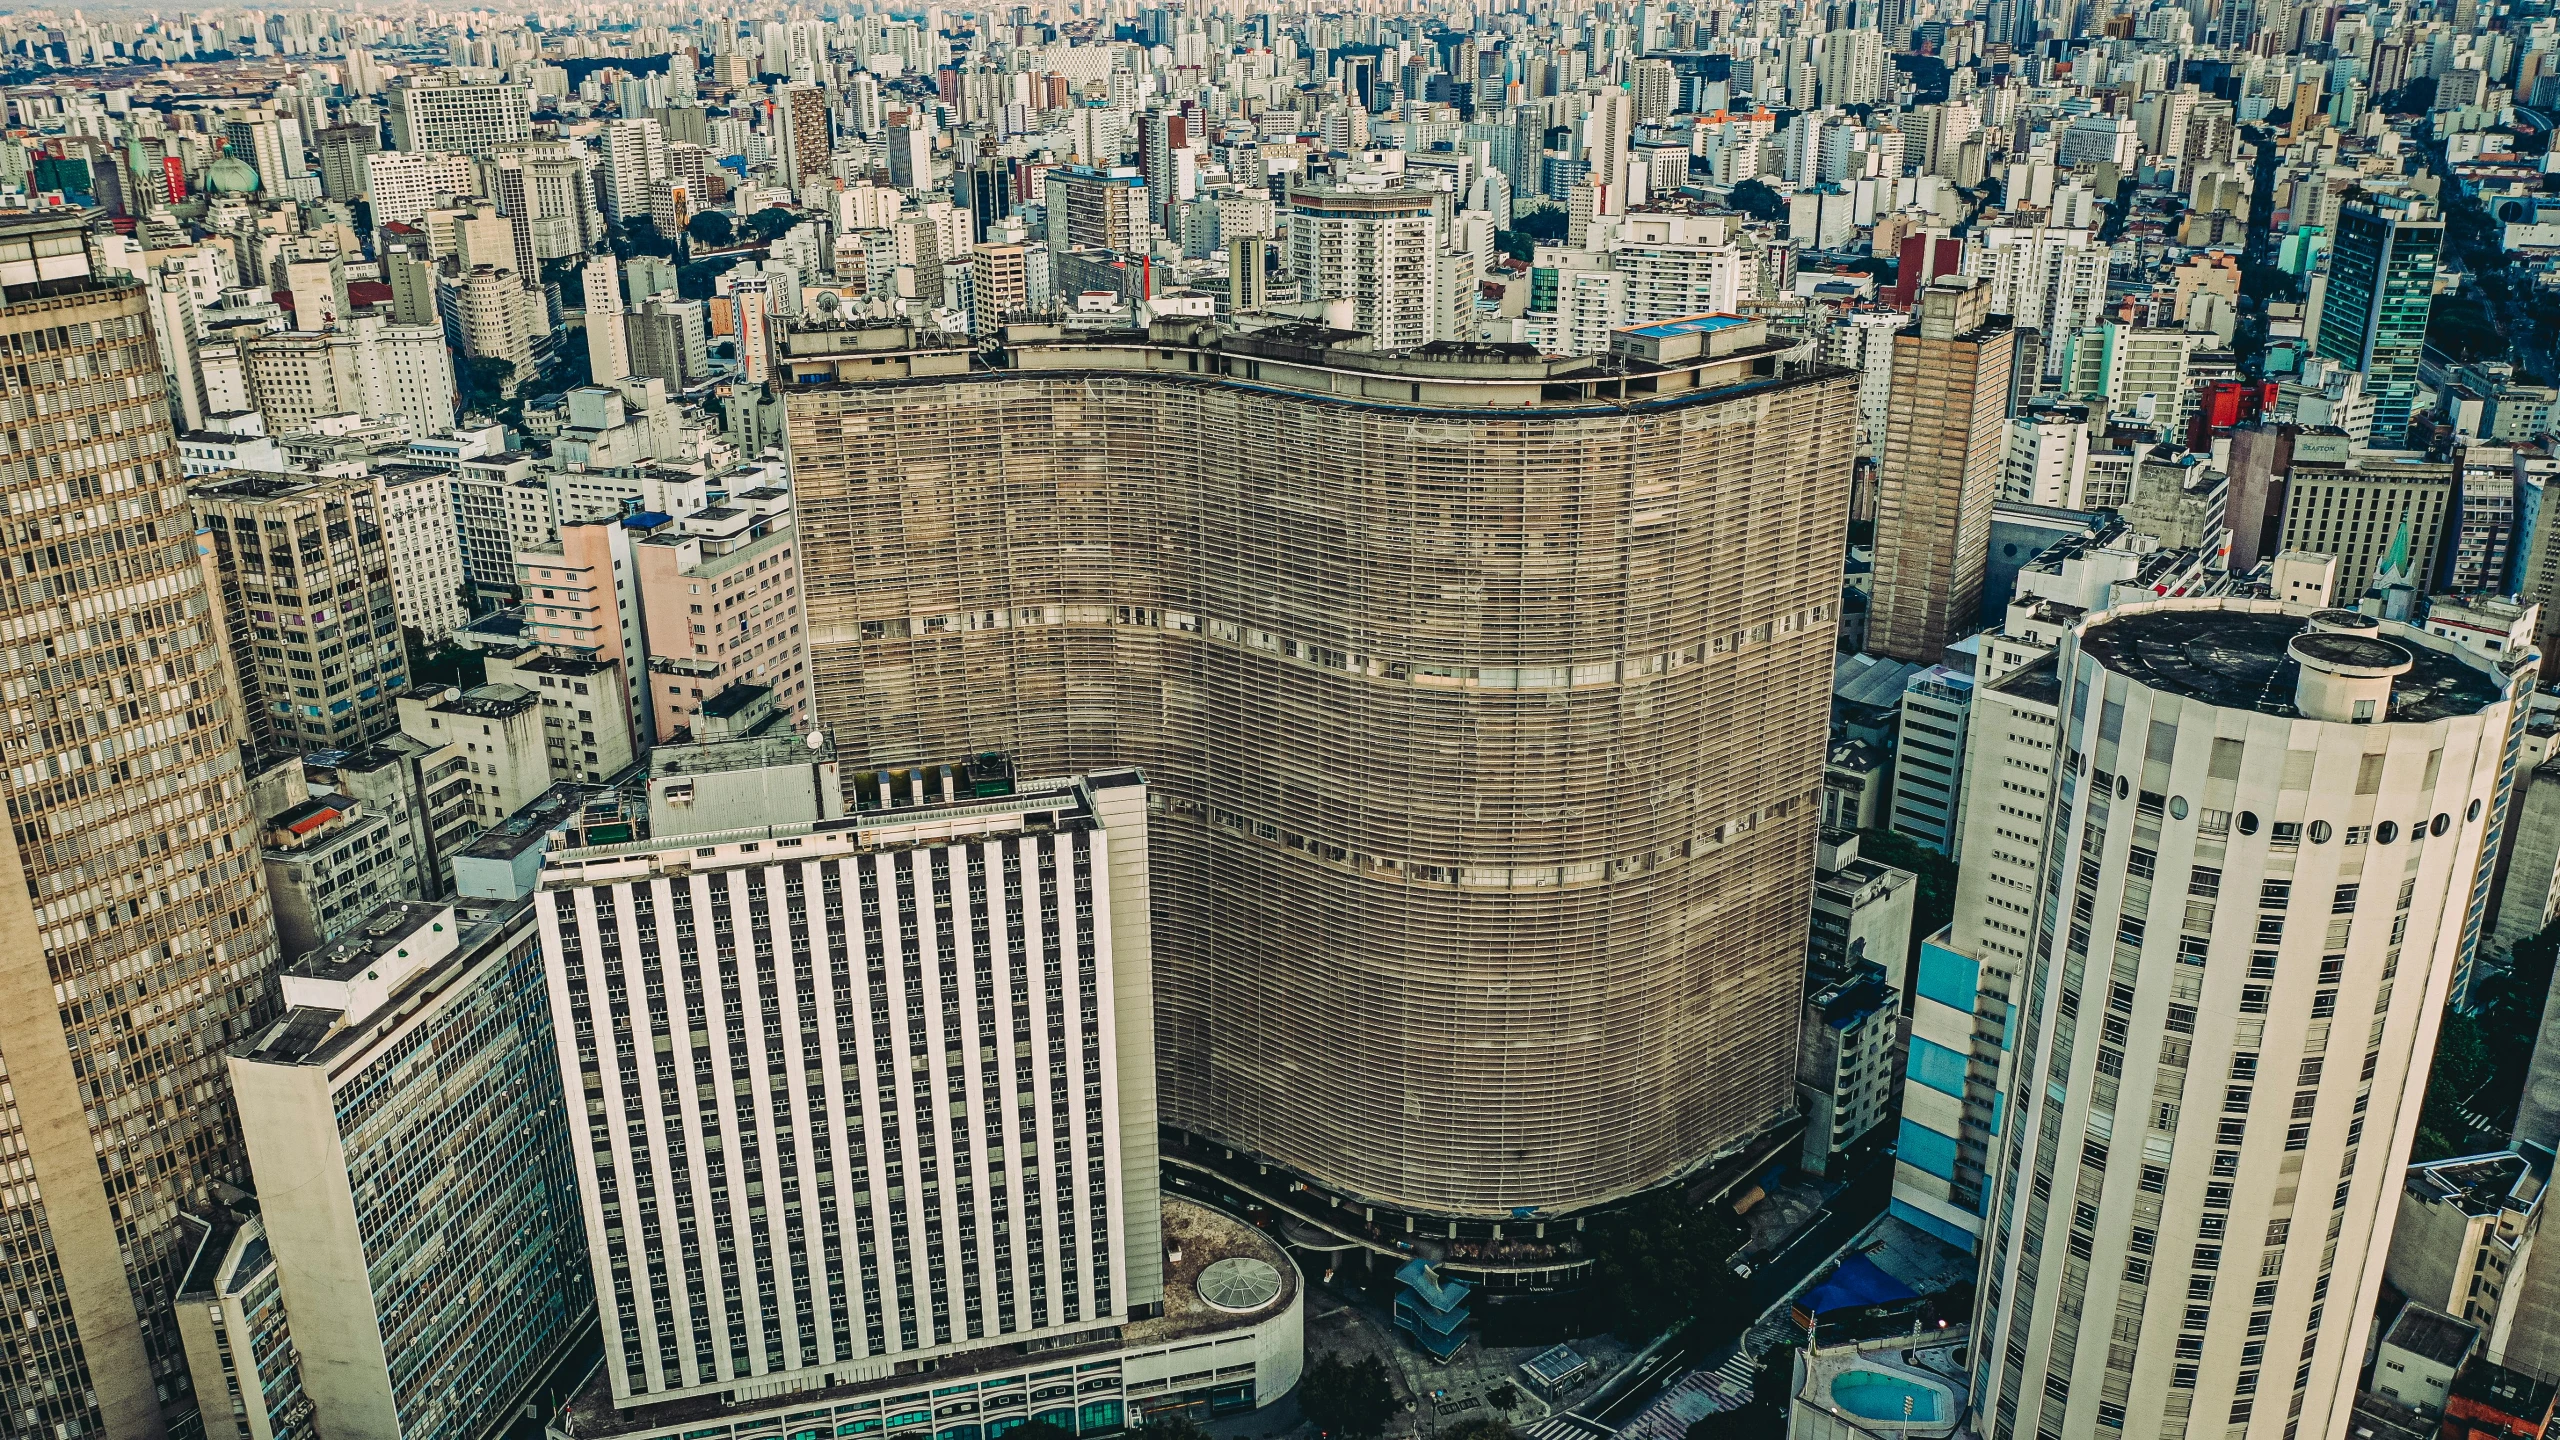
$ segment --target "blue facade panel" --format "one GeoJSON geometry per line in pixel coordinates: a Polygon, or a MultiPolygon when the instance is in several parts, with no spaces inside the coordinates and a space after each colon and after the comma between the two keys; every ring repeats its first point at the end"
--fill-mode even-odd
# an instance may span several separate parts
{"type": "Polygon", "coordinates": [[[1918,968],[1917,992],[1921,995],[1969,1015],[1975,1012],[1980,967],[1974,959],[1932,941],[1925,941],[1921,949],[1918,968]]]}
{"type": "Polygon", "coordinates": [[[1904,1117],[1900,1124],[1897,1153],[1899,1159],[1940,1178],[1952,1180],[1955,1176],[1957,1145],[1954,1139],[1904,1117]]]}
{"type": "Polygon", "coordinates": [[[1965,1094],[1968,1063],[1966,1055],[1916,1035],[1911,1040],[1907,1074],[1911,1080],[1948,1095],[1960,1098],[1965,1094]]]}
{"type": "Polygon", "coordinates": [[[1888,1213],[1904,1222],[1969,1254],[1976,1250],[1976,1238],[1973,1234],[1934,1215],[1897,1198],[1889,1202],[1888,1213]]]}

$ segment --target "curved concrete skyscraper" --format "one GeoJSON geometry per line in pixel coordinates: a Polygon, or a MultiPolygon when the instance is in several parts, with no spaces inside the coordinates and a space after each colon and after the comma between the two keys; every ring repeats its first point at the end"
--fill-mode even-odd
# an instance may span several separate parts
{"type": "Polygon", "coordinates": [[[783,354],[819,719],[853,765],[1008,749],[1037,775],[1136,762],[1151,784],[1161,1111],[1167,1124],[1306,1177],[1338,1198],[1456,1217],[1558,1212],[1656,1186],[1788,1114],[1855,410],[1852,376],[1788,365],[1760,324],[1718,316],[1621,333],[1617,356],[1566,360],[1484,345],[1372,354],[1365,337],[1306,325],[1244,334],[1201,323],[1101,334],[1016,326],[989,352],[921,346],[904,327],[792,331],[783,354]]]}
{"type": "MultiPolygon", "coordinates": [[[[2010,781],[2057,767],[2040,883],[1967,855],[1965,881],[2011,912],[2025,951],[2011,1083],[1995,1115],[1971,1398],[1984,1437],[2209,1435],[2274,1440],[2345,1433],[2438,1024],[2482,885],[2530,648],[2510,667],[2405,626],[2262,601],[2171,601],[2128,605],[2082,621],[2059,655],[1998,686],[2045,693],[2059,723],[2040,738],[2014,707],[1971,757],[1977,773],[2010,781]]],[[[1915,1097],[1936,1067],[1914,1054],[1915,1097]]]]}

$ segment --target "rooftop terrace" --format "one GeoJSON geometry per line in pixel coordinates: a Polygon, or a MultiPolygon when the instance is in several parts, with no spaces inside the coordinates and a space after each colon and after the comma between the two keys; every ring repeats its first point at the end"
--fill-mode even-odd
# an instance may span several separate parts
{"type": "MultiPolygon", "coordinates": [[[[2299,666],[2289,647],[2307,629],[2307,615],[2259,602],[2230,605],[2137,606],[2100,614],[2080,634],[2080,649],[2111,671],[2158,690],[2215,705],[2298,719],[2295,699],[2299,666]]],[[[2434,647],[2403,627],[2387,641],[2415,662],[2394,686],[2388,719],[2396,723],[2422,723],[2474,714],[2504,698],[2505,679],[2451,650],[2434,647]]],[[[2340,635],[2328,638],[2361,642],[2362,637],[2340,635]]]]}

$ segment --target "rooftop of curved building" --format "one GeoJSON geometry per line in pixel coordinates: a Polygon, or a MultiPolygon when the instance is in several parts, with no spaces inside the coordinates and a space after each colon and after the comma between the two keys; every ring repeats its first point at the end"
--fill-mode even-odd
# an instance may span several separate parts
{"type": "Polygon", "coordinates": [[[1441,341],[1406,349],[1380,349],[1370,335],[1310,321],[1254,316],[1242,324],[1178,318],[1113,329],[1082,329],[1039,320],[1005,324],[999,336],[978,340],[919,330],[907,321],[804,322],[784,332],[776,379],[787,388],[856,387],[1063,374],[1117,373],[1284,393],[1397,409],[1616,412],[1736,393],[1753,384],[1792,383],[1838,370],[1800,359],[1795,341],[1770,335],[1765,320],[1726,314],[1704,314],[1615,331],[1607,354],[1575,356],[1545,355],[1526,345],[1441,341]]]}
{"type": "MultiPolygon", "coordinates": [[[[2080,650],[2110,670],[2157,690],[2218,706],[2289,718],[2302,718],[2295,704],[2299,665],[2290,647],[2309,628],[2310,612],[2258,604],[2172,603],[2106,611],[2090,620],[2079,635],[2080,650]]],[[[2367,644],[2387,643],[2410,656],[2412,668],[2394,680],[2389,722],[2423,723],[2473,714],[2505,698],[2506,679],[2494,670],[2455,651],[2429,644],[2410,628],[2394,626],[2383,643],[2343,634],[2335,638],[2367,644]]]]}

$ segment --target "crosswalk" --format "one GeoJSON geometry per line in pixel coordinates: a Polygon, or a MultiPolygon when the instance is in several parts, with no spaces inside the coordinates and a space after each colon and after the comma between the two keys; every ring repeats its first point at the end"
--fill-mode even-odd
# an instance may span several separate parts
{"type": "Polygon", "coordinates": [[[1528,1440],[1678,1440],[1698,1415],[1733,1409],[1750,1399],[1760,1357],[1798,1335],[1783,1303],[1762,1317],[1724,1355],[1719,1363],[1690,1372],[1620,1427],[1612,1427],[1584,1415],[1563,1411],[1522,1429],[1528,1440]]]}
{"type": "Polygon", "coordinates": [[[1746,1349],[1738,1347],[1718,1366],[1711,1372],[1713,1387],[1721,1398],[1736,1400],[1749,1396],[1758,1359],[1746,1349]]]}
{"type": "Polygon", "coordinates": [[[1788,1295],[1769,1307],[1713,1365],[1701,1365],[1665,1388],[1647,1405],[1616,1428],[1567,1409],[1520,1428],[1527,1440],[1682,1440],[1689,1425],[1703,1414],[1719,1413],[1742,1406],[1751,1397],[1761,1358],[1780,1345],[1802,1340],[1802,1333],[1793,1320],[1793,1298],[1813,1284],[1813,1277],[1873,1232],[1873,1225],[1840,1245],[1823,1264],[1812,1267],[1788,1295]]]}
{"type": "Polygon", "coordinates": [[[2472,1129],[2474,1141],[2485,1139],[2493,1142],[2505,1133],[2505,1127],[2491,1118],[2474,1110],[2466,1103],[2453,1108],[2472,1129]]]}
{"type": "Polygon", "coordinates": [[[1522,1432],[1529,1440],[1613,1440],[1617,1432],[1605,1424],[1568,1411],[1556,1413],[1525,1428],[1522,1432]]]}
{"type": "Polygon", "coordinates": [[[1799,1336],[1783,1304],[1752,1325],[1717,1365],[1700,1372],[1701,1388],[1714,1396],[1719,1410],[1733,1408],[1746,1402],[1752,1393],[1761,1357],[1779,1345],[1799,1336]]]}

